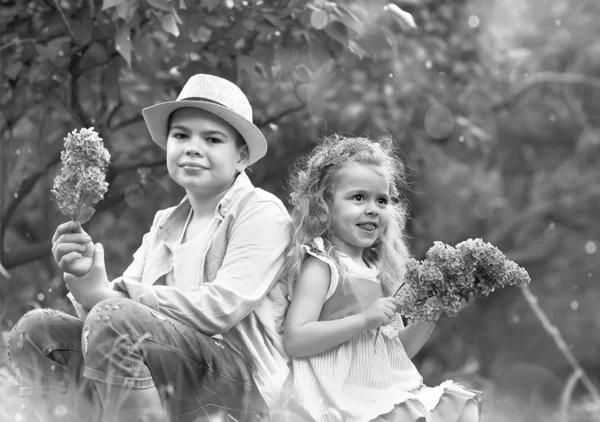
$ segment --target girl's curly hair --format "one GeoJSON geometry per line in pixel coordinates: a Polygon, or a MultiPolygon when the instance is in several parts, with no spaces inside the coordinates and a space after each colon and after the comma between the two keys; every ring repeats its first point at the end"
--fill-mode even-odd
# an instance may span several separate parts
{"type": "Polygon", "coordinates": [[[358,163],[378,167],[389,177],[390,185],[389,222],[381,238],[363,252],[365,261],[379,265],[381,282],[386,293],[391,296],[404,278],[406,263],[410,255],[406,245],[404,231],[407,215],[407,206],[400,190],[406,186],[406,176],[404,164],[396,157],[396,149],[390,137],[383,137],[373,140],[366,138],[334,135],[324,139],[309,155],[300,159],[291,173],[290,184],[293,190],[291,197],[294,231],[287,266],[289,280],[296,280],[300,274],[305,254],[302,246],[310,243],[312,239],[319,236],[323,238],[327,255],[335,262],[340,271],[340,278],[344,279],[344,269],[340,262],[339,251],[332,241],[330,226],[331,222],[330,206],[334,189],[334,176],[341,167],[349,164],[358,163]]]}

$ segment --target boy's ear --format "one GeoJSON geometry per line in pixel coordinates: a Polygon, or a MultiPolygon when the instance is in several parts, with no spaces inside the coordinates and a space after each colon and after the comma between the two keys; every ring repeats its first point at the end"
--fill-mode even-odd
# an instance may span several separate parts
{"type": "Polygon", "coordinates": [[[240,149],[238,161],[236,165],[236,170],[240,172],[244,171],[246,169],[248,160],[249,158],[249,153],[247,145],[245,145],[240,149]]]}

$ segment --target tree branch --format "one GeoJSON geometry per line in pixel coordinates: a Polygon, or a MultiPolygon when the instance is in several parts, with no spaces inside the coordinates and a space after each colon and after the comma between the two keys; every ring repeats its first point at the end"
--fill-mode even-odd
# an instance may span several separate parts
{"type": "MultiPolygon", "coordinates": [[[[4,267],[8,269],[41,259],[46,258],[51,252],[51,239],[31,244],[21,249],[12,252],[5,257],[4,267]]],[[[123,202],[125,198],[125,191],[122,190],[107,197],[96,205],[96,213],[100,213],[106,211],[123,202]]],[[[113,171],[114,178],[118,174],[136,169],[142,167],[156,167],[165,164],[165,159],[161,158],[153,161],[145,162],[130,163],[115,167],[113,171]]],[[[28,179],[32,178],[35,175],[31,175],[28,179]]]]}
{"type": "Polygon", "coordinates": [[[54,4],[66,26],[68,32],[72,39],[75,44],[79,44],[79,40],[75,37],[74,33],[65,15],[57,1],[58,0],[53,0],[54,4]]]}
{"type": "Polygon", "coordinates": [[[35,186],[38,180],[44,176],[52,167],[60,161],[60,154],[58,154],[49,161],[44,169],[34,173],[23,179],[19,187],[11,196],[12,200],[8,205],[2,216],[2,231],[1,235],[3,235],[10,220],[19,205],[22,201],[31,191],[35,186]]]}
{"type": "Polygon", "coordinates": [[[517,101],[531,89],[538,85],[547,83],[568,84],[580,84],[587,85],[593,88],[600,89],[600,78],[583,74],[567,73],[545,72],[539,72],[528,77],[527,81],[515,91],[507,97],[492,104],[490,109],[493,111],[497,111],[508,107],[517,101]]]}
{"type": "Polygon", "coordinates": [[[114,132],[115,132],[124,128],[132,124],[134,124],[143,121],[143,117],[141,114],[137,114],[129,118],[123,120],[111,127],[109,125],[109,129],[114,132]]]}
{"type": "Polygon", "coordinates": [[[600,403],[600,395],[597,388],[592,382],[575,357],[556,326],[551,323],[546,314],[540,306],[538,299],[531,291],[528,286],[521,286],[520,289],[529,306],[540,322],[545,330],[552,338],[558,348],[574,370],[580,372],[582,382],[588,390],[592,398],[596,403],[600,403]]]}
{"type": "Polygon", "coordinates": [[[260,120],[255,123],[258,127],[263,127],[278,121],[287,115],[303,110],[305,107],[304,103],[299,105],[283,111],[267,118],[263,120],[260,120]]]}

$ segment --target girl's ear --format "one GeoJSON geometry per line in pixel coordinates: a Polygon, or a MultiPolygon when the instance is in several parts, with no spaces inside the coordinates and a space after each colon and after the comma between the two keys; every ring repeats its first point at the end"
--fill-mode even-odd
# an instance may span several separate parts
{"type": "Polygon", "coordinates": [[[248,160],[249,158],[249,153],[247,145],[245,145],[239,149],[239,157],[236,165],[236,169],[238,172],[242,172],[246,169],[248,160]]]}

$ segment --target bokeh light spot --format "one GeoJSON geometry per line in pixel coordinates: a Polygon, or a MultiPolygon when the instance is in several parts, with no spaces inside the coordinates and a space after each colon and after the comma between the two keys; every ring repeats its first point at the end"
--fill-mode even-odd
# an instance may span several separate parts
{"type": "Polygon", "coordinates": [[[437,105],[430,108],[426,114],[424,121],[424,127],[427,134],[434,139],[442,139],[447,137],[452,131],[454,127],[454,117],[451,111],[446,107],[441,105],[437,105]]]}
{"type": "Polygon", "coordinates": [[[45,299],[45,295],[43,293],[39,293],[37,296],[37,300],[41,302],[42,301],[45,299]]]}
{"type": "Polygon", "coordinates": [[[579,305],[580,306],[578,301],[577,300],[573,300],[572,302],[571,300],[570,306],[572,310],[576,310],[579,309],[579,305]]]}
{"type": "Polygon", "coordinates": [[[62,416],[66,415],[67,411],[67,410],[66,406],[61,404],[55,407],[53,412],[55,416],[62,416]]]}
{"type": "Polygon", "coordinates": [[[480,19],[475,15],[470,15],[468,19],[468,24],[470,28],[477,28],[480,24],[480,19]]]}
{"type": "Polygon", "coordinates": [[[595,254],[597,250],[597,246],[595,242],[593,241],[587,241],[585,245],[585,252],[590,255],[595,254]]]}

